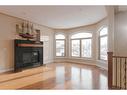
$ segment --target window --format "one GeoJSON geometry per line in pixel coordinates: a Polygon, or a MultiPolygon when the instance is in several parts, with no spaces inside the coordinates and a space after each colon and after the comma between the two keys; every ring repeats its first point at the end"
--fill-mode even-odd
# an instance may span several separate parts
{"type": "Polygon", "coordinates": [[[80,40],[72,40],[72,56],[79,57],[80,57],[80,40]]]}
{"type": "Polygon", "coordinates": [[[109,28],[105,27],[101,29],[100,32],[100,41],[99,39],[100,43],[99,41],[100,45],[99,43],[100,47],[99,45],[100,49],[99,51],[100,53],[100,59],[103,60],[107,60],[107,50],[108,44],[107,46],[108,34],[108,29],[109,28]]]}
{"type": "Polygon", "coordinates": [[[56,56],[65,56],[65,36],[62,34],[58,34],[55,36],[56,42],[56,56]]]}
{"type": "Polygon", "coordinates": [[[83,39],[82,42],[82,57],[91,57],[91,39],[83,39]]]}
{"type": "Polygon", "coordinates": [[[78,33],[71,36],[71,56],[76,57],[85,57],[90,58],[92,54],[91,50],[92,50],[91,46],[92,48],[92,34],[90,33],[78,33]]]}

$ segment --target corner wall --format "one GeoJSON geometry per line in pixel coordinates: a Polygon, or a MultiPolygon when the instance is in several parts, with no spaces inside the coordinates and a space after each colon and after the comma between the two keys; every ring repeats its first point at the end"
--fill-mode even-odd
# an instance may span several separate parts
{"type": "Polygon", "coordinates": [[[120,56],[127,56],[127,11],[125,11],[123,12],[117,13],[115,16],[115,55],[120,56]]]}

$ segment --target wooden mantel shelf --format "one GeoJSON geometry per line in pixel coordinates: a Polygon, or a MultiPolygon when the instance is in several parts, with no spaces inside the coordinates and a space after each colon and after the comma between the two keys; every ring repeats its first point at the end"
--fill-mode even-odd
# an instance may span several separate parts
{"type": "Polygon", "coordinates": [[[19,47],[43,47],[43,45],[35,44],[18,44],[19,47]]]}

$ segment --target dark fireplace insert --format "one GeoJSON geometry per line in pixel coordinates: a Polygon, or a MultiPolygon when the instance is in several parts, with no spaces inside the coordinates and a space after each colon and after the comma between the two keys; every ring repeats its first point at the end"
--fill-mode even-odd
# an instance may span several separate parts
{"type": "Polygon", "coordinates": [[[36,63],[40,62],[39,55],[39,51],[26,51],[28,52],[23,52],[23,63],[26,64],[32,63],[36,63]]]}
{"type": "Polygon", "coordinates": [[[39,42],[39,43],[34,41],[26,40],[17,40],[17,38],[14,42],[15,46],[15,62],[14,71],[21,71],[23,69],[33,67],[39,66],[43,65],[43,42],[39,42]]]}

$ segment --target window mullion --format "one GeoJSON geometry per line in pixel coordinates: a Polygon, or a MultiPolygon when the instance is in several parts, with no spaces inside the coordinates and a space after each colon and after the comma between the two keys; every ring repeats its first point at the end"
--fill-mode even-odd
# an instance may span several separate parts
{"type": "Polygon", "coordinates": [[[82,47],[81,49],[82,45],[81,40],[80,38],[80,57],[82,57],[82,47]]]}

